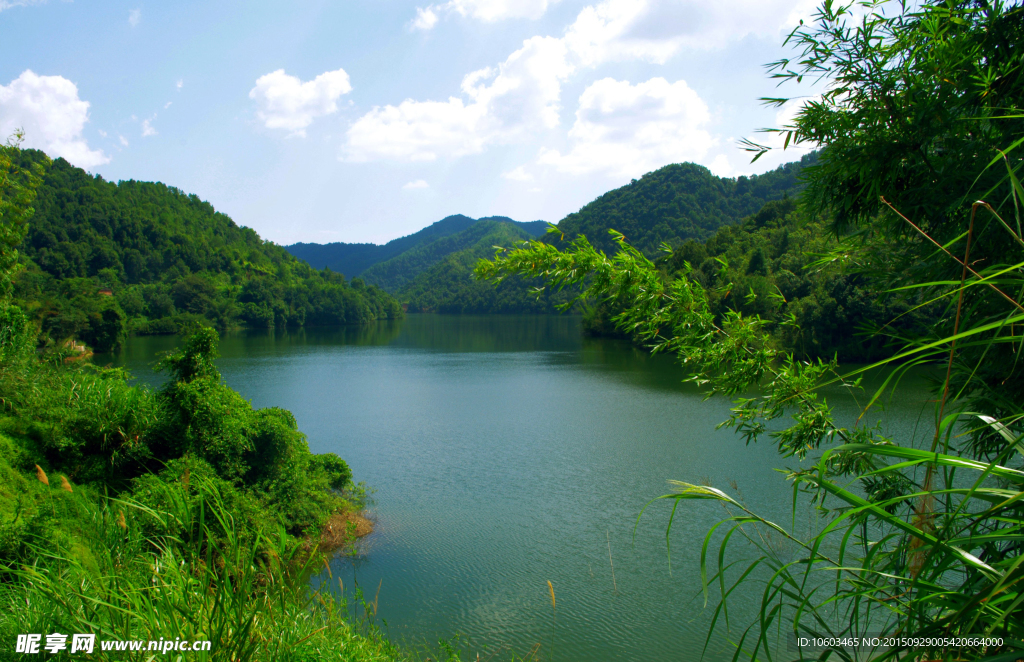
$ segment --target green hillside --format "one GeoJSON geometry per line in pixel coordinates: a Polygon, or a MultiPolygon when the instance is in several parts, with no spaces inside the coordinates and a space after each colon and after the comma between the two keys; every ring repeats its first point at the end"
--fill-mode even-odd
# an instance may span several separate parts
{"type": "Polygon", "coordinates": [[[428,226],[417,232],[391,241],[385,244],[359,243],[353,244],[341,242],[335,242],[327,244],[305,243],[297,243],[285,247],[291,254],[317,268],[327,268],[350,277],[358,276],[365,270],[376,263],[388,260],[421,244],[459,232],[471,226],[476,220],[460,214],[449,216],[428,226]]]}
{"type": "Polygon", "coordinates": [[[543,221],[517,222],[509,218],[498,216],[475,219],[456,213],[430,225],[415,233],[395,239],[385,244],[333,242],[328,244],[298,243],[284,247],[293,255],[318,269],[327,268],[350,277],[362,276],[371,267],[399,256],[406,252],[458,233],[471,227],[479,221],[488,220],[512,223],[520,226],[534,236],[542,234],[548,225],[543,221]]]}
{"type": "MultiPolygon", "coordinates": [[[[125,181],[114,184],[57,159],[46,171],[27,234],[19,249],[26,266],[15,281],[15,298],[41,327],[43,342],[52,343],[75,337],[100,351],[117,346],[127,333],[173,333],[185,322],[203,320],[223,328],[240,325],[278,326],[358,324],[401,315],[400,306],[389,294],[356,280],[348,284],[340,274],[316,270],[250,229],[239,225],[197,197],[160,183],[125,181]]],[[[18,153],[22,163],[43,161],[43,153],[24,149],[18,153]]]]}
{"type": "Polygon", "coordinates": [[[625,186],[607,193],[561,220],[557,226],[567,241],[584,234],[594,246],[606,252],[615,252],[614,244],[608,233],[609,228],[624,234],[631,244],[650,256],[656,255],[662,242],[676,247],[689,239],[703,241],[712,236],[720,227],[735,223],[756,212],[768,201],[794,195],[801,190],[799,172],[816,161],[816,154],[810,154],[795,162],[784,165],[768,173],[748,177],[728,178],[716,177],[707,168],[692,163],[672,164],[647,174],[625,186]]]}
{"type": "MultiPolygon", "coordinates": [[[[714,177],[707,168],[693,164],[673,164],[648,174],[631,184],[604,194],[575,213],[567,216],[557,226],[567,240],[583,233],[596,246],[608,252],[615,250],[607,230],[616,229],[651,257],[658,255],[662,241],[678,247],[688,241],[705,241],[721,229],[736,225],[762,208],[766,201],[783,199],[800,191],[799,172],[815,161],[815,155],[810,155],[798,162],[790,163],[763,175],[733,179],[714,177]]],[[[511,246],[521,238],[495,236],[475,244],[475,248],[454,250],[477,239],[472,228],[426,245],[368,269],[365,273],[368,280],[396,293],[403,302],[408,302],[410,311],[427,310],[450,313],[467,312],[549,312],[554,304],[547,293],[539,301],[531,290],[537,283],[516,279],[505,281],[496,289],[473,280],[471,273],[477,259],[493,257],[493,245],[511,246]],[[440,261],[435,257],[449,249],[452,253],[440,261]],[[430,256],[436,263],[423,270],[430,256]]],[[[543,241],[563,243],[558,235],[545,235],[543,241]]],[[[595,330],[603,325],[595,321],[595,330]]]]}
{"type": "MultiPolygon", "coordinates": [[[[440,260],[411,279],[397,294],[399,299],[408,303],[409,312],[431,311],[445,313],[530,313],[553,312],[555,304],[565,299],[547,294],[539,299],[530,291],[531,283],[519,279],[511,280],[498,287],[473,279],[472,272],[475,265],[480,259],[493,257],[495,246],[509,246],[534,237],[518,225],[506,222],[481,220],[471,228],[449,238],[430,256],[442,255],[444,249],[459,245],[462,249],[446,253],[440,260]]],[[[418,254],[410,256],[409,266],[416,262],[418,254]]],[[[445,240],[440,240],[423,248],[427,249],[445,240]]]]}
{"type": "MultiPolygon", "coordinates": [[[[803,359],[838,357],[841,361],[868,362],[892,355],[884,335],[866,333],[883,325],[900,337],[926,330],[934,321],[934,310],[929,306],[917,307],[922,301],[916,294],[894,295],[865,275],[814,261],[835,248],[835,240],[821,219],[811,218],[799,210],[793,198],[767,202],[761,209],[738,224],[723,227],[705,242],[689,240],[656,262],[666,279],[683,276],[698,283],[707,293],[712,314],[721,321],[730,310],[765,320],[777,343],[803,359]]],[[[584,330],[592,335],[624,336],[611,319],[620,309],[613,305],[599,305],[584,317],[584,330]]]]}
{"type": "Polygon", "coordinates": [[[514,241],[531,239],[535,236],[517,224],[503,220],[481,219],[460,232],[432,240],[410,249],[389,260],[375,264],[362,273],[361,277],[367,282],[378,286],[389,292],[401,292],[416,279],[449,256],[470,249],[470,254],[475,256],[480,252],[477,248],[485,238],[514,237],[514,241]]]}

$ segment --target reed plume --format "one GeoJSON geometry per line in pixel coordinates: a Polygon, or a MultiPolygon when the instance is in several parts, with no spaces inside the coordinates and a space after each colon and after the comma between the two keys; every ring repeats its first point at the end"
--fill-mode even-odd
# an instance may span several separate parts
{"type": "Polygon", "coordinates": [[[49,482],[46,474],[40,465],[36,464],[36,475],[37,479],[45,485],[49,486],[49,482]]]}

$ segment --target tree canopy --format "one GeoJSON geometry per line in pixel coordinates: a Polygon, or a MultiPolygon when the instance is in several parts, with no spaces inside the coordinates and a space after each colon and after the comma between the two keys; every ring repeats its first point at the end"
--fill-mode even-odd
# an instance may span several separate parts
{"type": "MultiPolygon", "coordinates": [[[[41,324],[45,343],[77,338],[104,352],[118,345],[127,333],[174,333],[185,323],[202,319],[223,328],[245,324],[256,327],[361,324],[375,319],[400,317],[398,302],[379,288],[345,280],[340,274],[314,269],[247,227],[243,228],[199,198],[163,184],[133,181],[107,182],[58,158],[45,172],[34,204],[35,214],[19,247],[26,268],[17,277],[15,292],[24,309],[41,324]]],[[[45,155],[35,150],[15,150],[11,155],[27,168],[43,163],[45,155]]]]}

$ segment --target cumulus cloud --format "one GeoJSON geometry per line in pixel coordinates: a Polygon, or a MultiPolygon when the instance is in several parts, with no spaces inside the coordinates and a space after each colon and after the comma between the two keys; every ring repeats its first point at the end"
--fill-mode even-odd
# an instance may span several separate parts
{"type": "Polygon", "coordinates": [[[82,135],[83,128],[88,119],[89,102],[79,99],[76,85],[62,76],[40,76],[27,69],[7,86],[0,85],[0,136],[5,138],[19,128],[25,130],[25,146],[41,149],[52,156],[64,158],[76,166],[90,168],[107,163],[111,160],[101,150],[91,150],[82,135]]]}
{"type": "Polygon", "coordinates": [[[538,19],[558,0],[451,0],[446,3],[417,9],[417,15],[412,24],[413,29],[430,30],[435,26],[441,14],[455,13],[485,22],[494,22],[506,19],[515,18],[538,19]]]}
{"type": "Polygon", "coordinates": [[[418,179],[407,183],[401,187],[405,190],[409,190],[424,189],[429,188],[429,184],[423,179],[418,179]]]}
{"type": "Polygon", "coordinates": [[[249,92],[249,97],[257,102],[257,116],[268,129],[283,129],[296,136],[305,136],[305,129],[317,118],[337,112],[337,99],[352,90],[348,74],[342,69],[326,72],[305,83],[295,76],[287,75],[282,68],[257,79],[255,87],[249,92]]]}
{"type": "MultiPolygon", "coordinates": [[[[497,67],[472,72],[463,79],[462,94],[444,101],[408,99],[399,104],[377,107],[350,125],[343,157],[356,162],[381,158],[417,161],[479,153],[491,144],[506,142],[527,132],[558,126],[560,87],[571,75],[613,61],[643,61],[660,65],[687,48],[717,48],[751,34],[776,36],[813,10],[817,0],[733,0],[711,4],[694,0],[605,0],[583,8],[561,37],[533,37],[497,67]]],[[[548,0],[453,0],[419,9],[414,27],[431,29],[445,12],[454,12],[482,20],[540,16],[552,2],[548,0]]],[[[605,169],[605,165],[588,165],[581,155],[592,146],[611,140],[623,151],[626,143],[610,137],[622,132],[601,133],[606,124],[589,120],[597,111],[582,108],[585,118],[578,117],[570,138],[576,143],[569,153],[547,152],[549,163],[567,171],[590,168],[605,169]]],[[[653,102],[654,80],[629,89],[641,95],[629,103],[653,102]]],[[[710,137],[702,128],[690,137],[697,141],[687,153],[697,153],[710,137]]],[[[621,167],[628,170],[643,160],[635,149],[621,167]]],[[[593,96],[610,84],[604,81],[580,101],[598,103],[593,96]]],[[[677,141],[670,147],[654,148],[653,154],[680,152],[677,141]]],[[[671,98],[665,97],[663,112],[674,112],[671,98]]],[[[664,132],[657,122],[645,126],[648,132],[664,132]]],[[[645,144],[644,132],[635,134],[637,144],[645,144]]],[[[686,112],[698,112],[692,103],[686,112]]]]}
{"type": "Polygon", "coordinates": [[[432,29],[437,23],[439,18],[433,7],[432,6],[425,8],[416,8],[417,14],[411,25],[413,29],[426,31],[432,29]]]}
{"type": "Polygon", "coordinates": [[[459,156],[481,152],[487,144],[511,140],[525,132],[557,126],[561,83],[572,71],[564,45],[558,38],[535,37],[527,41],[495,69],[489,68],[473,72],[464,77],[461,90],[467,99],[452,97],[445,101],[424,101],[406,100],[397,106],[376,107],[352,124],[348,131],[344,157],[355,162],[381,158],[417,161],[432,161],[441,156],[459,156]]]}
{"type": "Polygon", "coordinates": [[[142,129],[141,133],[142,137],[148,137],[157,135],[158,133],[152,125],[152,121],[156,118],[155,114],[154,117],[143,120],[142,125],[142,129]]]}
{"type": "Polygon", "coordinates": [[[710,113],[704,101],[682,80],[672,83],[658,77],[636,85],[610,78],[599,80],[587,87],[580,98],[575,123],[568,133],[573,146],[565,155],[555,150],[542,149],[537,163],[552,166],[559,171],[575,175],[599,172],[622,177],[635,177],[668,163],[700,160],[717,142],[704,127],[710,121],[710,113]]]}
{"type": "Polygon", "coordinates": [[[142,18],[141,13],[141,9],[132,9],[129,13],[128,23],[134,28],[140,23],[142,18]]]}

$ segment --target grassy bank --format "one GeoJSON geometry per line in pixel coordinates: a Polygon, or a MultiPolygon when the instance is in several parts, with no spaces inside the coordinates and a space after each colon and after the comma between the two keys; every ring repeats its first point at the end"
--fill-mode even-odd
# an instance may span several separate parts
{"type": "MultiPolygon", "coordinates": [[[[30,342],[11,343],[18,330],[16,310],[9,310],[0,380],[0,609],[0,657],[14,656],[18,634],[84,633],[96,634],[96,641],[210,641],[210,651],[190,652],[194,659],[243,660],[391,660],[403,657],[368,621],[353,622],[344,605],[308,590],[308,575],[325,561],[317,545],[323,530],[341,514],[360,508],[347,465],[334,455],[312,456],[288,411],[255,409],[222,382],[213,368],[217,334],[201,328],[164,362],[174,378],[159,392],[128,384],[126,373],[101,369],[57,354],[37,356],[30,342]]],[[[149,652],[99,651],[94,659],[148,659],[149,652]]],[[[343,542],[334,531],[333,546],[343,542]]]]}
{"type": "MultiPolygon", "coordinates": [[[[324,559],[282,530],[248,529],[231,503],[235,497],[213,478],[192,475],[187,466],[181,473],[144,477],[129,495],[114,497],[62,481],[56,486],[5,469],[5,485],[15,484],[22,516],[37,524],[21,538],[22,560],[0,563],[4,581],[0,588],[0,636],[6,658],[22,633],[94,633],[98,641],[210,641],[210,651],[189,652],[190,660],[395,660],[404,657],[370,624],[351,621],[343,605],[308,589],[308,573],[324,559]]],[[[149,660],[150,652],[101,651],[97,642],[94,659],[149,660]]]]}

